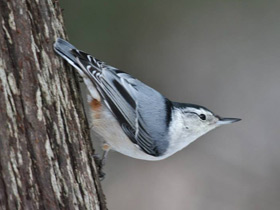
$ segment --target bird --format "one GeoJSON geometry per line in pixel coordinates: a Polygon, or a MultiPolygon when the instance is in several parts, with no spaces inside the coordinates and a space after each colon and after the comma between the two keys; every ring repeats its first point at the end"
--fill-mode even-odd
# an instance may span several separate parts
{"type": "Polygon", "coordinates": [[[242,120],[238,118],[222,118],[203,106],[189,103],[181,103],[172,101],[168,99],[160,93],[129,74],[109,65],[102,61],[84,52],[79,50],[71,44],[59,37],[54,44],[54,51],[75,68],[83,80],[89,92],[88,101],[90,109],[90,118],[92,122],[92,128],[102,139],[104,154],[103,152],[102,163],[104,164],[109,151],[113,150],[130,157],[143,160],[155,161],[164,159],[172,155],[181,150],[200,137],[210,131],[222,125],[230,124],[242,120]]]}

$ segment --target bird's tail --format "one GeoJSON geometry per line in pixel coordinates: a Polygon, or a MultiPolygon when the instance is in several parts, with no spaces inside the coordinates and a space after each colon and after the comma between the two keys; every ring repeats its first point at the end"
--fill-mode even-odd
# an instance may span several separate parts
{"type": "Polygon", "coordinates": [[[54,44],[54,49],[56,53],[57,53],[76,69],[77,69],[80,75],[84,80],[84,81],[88,87],[89,90],[94,98],[100,98],[99,95],[93,87],[93,85],[96,81],[94,76],[95,72],[99,72],[102,70],[101,65],[103,62],[99,61],[99,60],[94,58],[90,55],[77,49],[77,48],[68,42],[60,38],[58,38],[54,44]]]}
{"type": "Polygon", "coordinates": [[[77,48],[73,46],[73,45],[66,41],[60,38],[58,38],[54,44],[54,49],[56,53],[57,53],[65,59],[66,61],[77,69],[80,70],[79,64],[77,63],[76,56],[74,56],[73,52],[74,50],[77,51],[77,48]]]}
{"type": "Polygon", "coordinates": [[[54,44],[54,50],[61,56],[70,64],[78,70],[82,77],[84,73],[85,74],[92,73],[95,71],[101,71],[102,69],[103,62],[99,60],[84,52],[79,50],[74,46],[68,42],[60,38],[58,38],[54,44]],[[91,67],[91,69],[87,68],[91,67]]]}

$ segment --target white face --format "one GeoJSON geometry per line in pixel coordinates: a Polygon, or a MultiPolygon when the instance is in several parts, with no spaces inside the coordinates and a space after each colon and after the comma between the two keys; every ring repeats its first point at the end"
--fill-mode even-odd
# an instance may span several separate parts
{"type": "Polygon", "coordinates": [[[239,121],[241,119],[233,118],[221,118],[215,115],[210,111],[202,107],[195,105],[190,105],[187,107],[178,107],[173,110],[172,120],[170,124],[169,135],[170,135],[170,139],[168,151],[166,153],[166,157],[169,156],[182,149],[201,136],[213,129],[222,125],[231,123],[239,121]]]}
{"type": "Polygon", "coordinates": [[[181,110],[182,114],[182,121],[187,134],[190,135],[200,136],[215,128],[219,126],[221,124],[218,124],[219,118],[209,111],[205,109],[201,108],[194,108],[190,107],[181,110]]]}
{"type": "Polygon", "coordinates": [[[219,118],[214,115],[210,112],[202,108],[189,107],[187,108],[175,108],[173,111],[172,121],[170,125],[170,137],[169,148],[167,152],[167,156],[171,155],[178,151],[182,149],[201,136],[206,133],[215,128],[219,126],[218,121],[219,123],[219,118]]]}

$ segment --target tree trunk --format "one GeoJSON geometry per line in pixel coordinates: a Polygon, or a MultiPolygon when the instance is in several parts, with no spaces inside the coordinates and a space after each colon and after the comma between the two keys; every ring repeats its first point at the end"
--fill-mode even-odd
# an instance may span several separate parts
{"type": "Polygon", "coordinates": [[[94,152],[90,140],[89,129],[83,108],[77,80],[73,71],[53,52],[53,43],[57,37],[65,37],[62,17],[57,0],[0,0],[0,7],[0,149],[0,209],[20,209],[106,209],[105,200],[98,177],[96,166],[92,157],[94,152]]]}

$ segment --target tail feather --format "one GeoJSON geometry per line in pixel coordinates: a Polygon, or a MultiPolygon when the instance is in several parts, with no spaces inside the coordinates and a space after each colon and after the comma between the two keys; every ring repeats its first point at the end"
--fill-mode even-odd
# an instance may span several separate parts
{"type": "Polygon", "coordinates": [[[59,54],[62,58],[64,58],[67,62],[78,70],[78,72],[83,79],[92,97],[100,101],[100,95],[97,91],[94,84],[93,77],[89,74],[93,73],[89,71],[87,67],[88,65],[93,66],[98,70],[100,71],[99,67],[101,62],[84,52],[80,51],[75,47],[68,42],[60,38],[58,38],[54,44],[54,48],[55,52],[59,54]]]}
{"type": "Polygon", "coordinates": [[[105,63],[93,57],[85,52],[79,50],[74,46],[68,42],[60,38],[58,38],[54,44],[54,48],[57,53],[65,59],[72,65],[77,68],[81,68],[80,64],[77,61],[78,58],[85,68],[89,65],[93,67],[94,67],[95,70],[100,71],[101,71],[102,66],[105,63]]]}
{"type": "Polygon", "coordinates": [[[54,44],[54,49],[56,53],[57,53],[70,63],[72,65],[76,68],[79,68],[79,66],[77,62],[75,57],[72,52],[74,50],[78,50],[75,47],[68,42],[60,38],[58,38],[54,44]]]}

